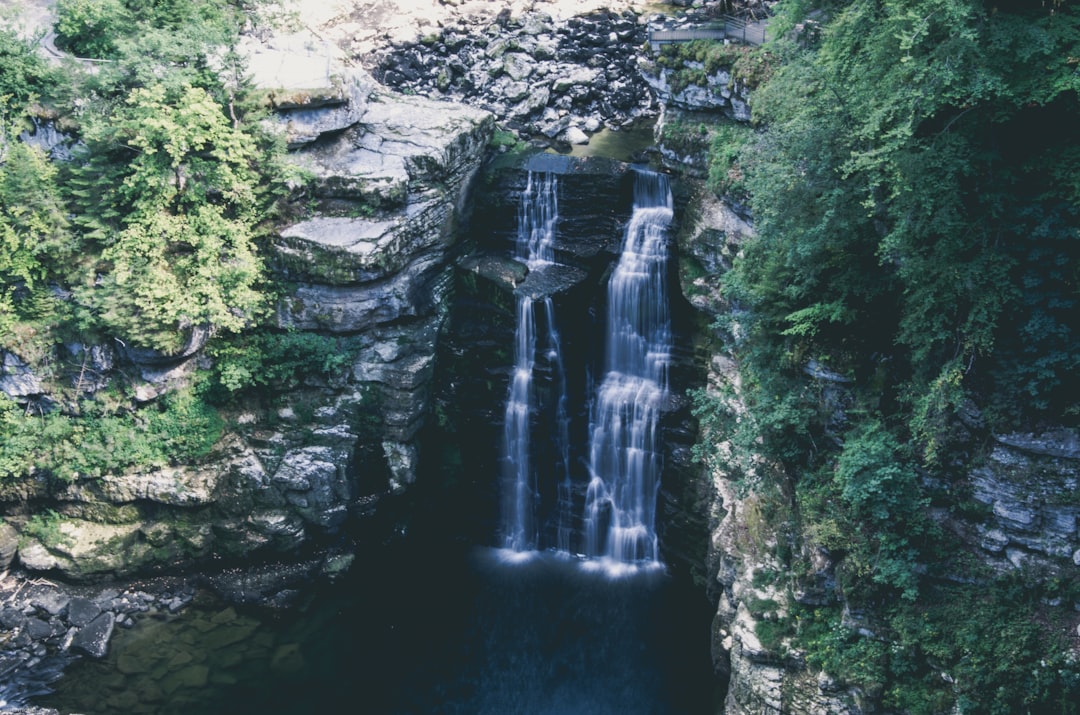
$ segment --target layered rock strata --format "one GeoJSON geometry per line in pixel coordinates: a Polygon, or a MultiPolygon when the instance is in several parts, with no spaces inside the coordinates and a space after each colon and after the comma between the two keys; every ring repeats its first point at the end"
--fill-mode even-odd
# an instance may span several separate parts
{"type": "MultiPolygon", "coordinates": [[[[450,250],[467,207],[467,194],[492,132],[491,116],[480,110],[383,92],[360,70],[344,65],[333,46],[308,38],[279,38],[248,48],[253,72],[276,111],[275,120],[293,148],[292,161],[312,177],[306,188],[311,211],[281,230],[269,259],[285,287],[276,319],[280,328],[338,337],[349,358],[347,369],[324,379],[307,377],[297,389],[297,407],[240,409],[208,459],[198,465],[60,480],[38,473],[2,484],[0,499],[18,545],[17,563],[28,570],[56,572],[71,578],[113,577],[216,558],[236,558],[256,551],[285,552],[340,528],[350,511],[366,510],[382,495],[399,491],[416,478],[416,434],[427,412],[434,357],[450,275],[450,250]],[[39,514],[36,530],[23,530],[31,514],[39,514]]],[[[195,330],[183,350],[171,355],[109,346],[66,346],[67,351],[84,356],[79,389],[92,392],[107,386],[119,370],[140,376],[134,387],[135,399],[146,403],[190,382],[198,367],[209,364],[202,349],[209,334],[195,330]]],[[[17,354],[4,353],[0,389],[22,404],[48,402],[48,385],[17,354]]]]}

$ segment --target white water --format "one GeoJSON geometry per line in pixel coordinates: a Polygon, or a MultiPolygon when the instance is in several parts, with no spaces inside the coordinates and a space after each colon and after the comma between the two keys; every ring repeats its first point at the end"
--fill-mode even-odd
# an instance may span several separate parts
{"type": "Polygon", "coordinates": [[[658,421],[667,393],[667,372],[670,359],[671,332],[666,281],[667,263],[666,232],[673,216],[672,196],[665,175],[642,171],[635,178],[634,209],[625,236],[621,256],[609,282],[606,357],[606,372],[593,405],[590,426],[590,476],[585,505],[586,555],[619,563],[657,562],[658,556],[655,515],[661,463],[658,421]]]}
{"type": "MultiPolygon", "coordinates": [[[[544,338],[545,360],[550,367],[556,392],[556,431],[554,435],[559,498],[556,529],[559,548],[568,548],[571,530],[569,459],[569,420],[566,410],[566,388],[559,334],[555,327],[554,307],[550,297],[536,299],[520,293],[517,298],[517,325],[515,334],[514,367],[509,389],[504,422],[503,525],[503,547],[516,552],[533,550],[539,547],[539,527],[536,514],[540,498],[538,489],[536,467],[532,462],[531,447],[532,418],[536,408],[533,381],[537,358],[537,313],[542,312],[546,328],[544,338]]],[[[539,270],[554,263],[555,230],[558,219],[558,179],[553,173],[536,176],[530,171],[527,186],[520,199],[516,243],[516,257],[526,262],[530,270],[539,270]]]]}

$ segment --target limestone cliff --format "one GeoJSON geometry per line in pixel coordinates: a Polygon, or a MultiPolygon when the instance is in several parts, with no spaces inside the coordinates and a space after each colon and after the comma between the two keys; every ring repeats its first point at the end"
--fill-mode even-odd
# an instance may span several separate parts
{"type": "MultiPolygon", "coordinates": [[[[287,553],[338,530],[349,513],[367,513],[383,495],[399,492],[415,479],[417,432],[430,408],[430,383],[451,269],[452,250],[467,212],[469,191],[492,132],[492,117],[481,110],[383,92],[360,70],[345,65],[336,49],[310,36],[286,36],[247,46],[255,81],[263,88],[292,150],[290,160],[311,177],[305,185],[308,207],[279,231],[268,258],[283,290],[275,319],[281,328],[337,337],[349,360],[345,369],[324,378],[306,377],[286,406],[243,405],[228,416],[226,433],[206,460],[196,465],[62,480],[36,473],[3,484],[0,493],[11,542],[18,543],[17,563],[32,572],[57,572],[69,578],[120,576],[214,559],[287,553]]],[[[135,396],[146,403],[191,382],[198,367],[207,367],[206,334],[194,330],[186,348],[172,355],[100,346],[84,346],[95,389],[105,389],[119,372],[139,374],[135,396]]],[[[22,404],[48,398],[48,387],[19,356],[5,353],[0,388],[22,404]]]]}
{"type": "MultiPolygon", "coordinates": [[[[809,663],[811,655],[791,637],[794,614],[820,608],[842,611],[841,630],[879,640],[882,626],[878,615],[851,604],[847,593],[853,584],[839,577],[843,556],[819,547],[800,527],[793,503],[794,483],[777,494],[745,487],[743,475],[731,470],[733,446],[724,435],[706,432],[700,440],[708,447],[715,500],[710,510],[714,522],[709,555],[710,590],[718,602],[713,634],[714,662],[729,688],[722,712],[728,715],[858,713],[880,711],[880,691],[855,686],[809,663]]],[[[961,477],[950,485],[938,484],[925,475],[924,489],[963,492],[971,502],[964,510],[929,509],[933,520],[981,570],[984,579],[1012,573],[1032,586],[1069,578],[1080,562],[1077,491],[1080,457],[1075,430],[1050,427],[1034,433],[989,434],[972,405],[966,427],[977,438],[965,456],[961,477]]],[[[680,239],[682,288],[696,307],[712,316],[732,311],[716,291],[715,277],[725,271],[743,238],[753,233],[752,224],[706,191],[694,201],[680,239]]],[[[806,385],[820,396],[823,411],[836,423],[847,422],[846,406],[852,404],[849,380],[812,361],[803,370],[806,385]]],[[[718,343],[711,346],[708,391],[740,414],[740,379],[737,364],[718,343]]],[[[1049,607],[1076,611],[1080,606],[1058,598],[1044,602],[1049,607]]],[[[947,569],[936,578],[946,581],[969,578],[947,569]]]]}

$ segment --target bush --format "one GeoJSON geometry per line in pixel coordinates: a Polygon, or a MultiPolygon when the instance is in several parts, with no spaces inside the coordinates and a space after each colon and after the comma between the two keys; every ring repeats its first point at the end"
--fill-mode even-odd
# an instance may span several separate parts
{"type": "Polygon", "coordinates": [[[106,410],[100,403],[84,402],[84,415],[76,416],[59,413],[39,414],[23,412],[8,397],[0,395],[0,478],[12,478],[35,472],[46,472],[62,479],[118,473],[133,468],[149,469],[196,462],[207,456],[222,434],[224,423],[216,411],[190,390],[182,390],[165,396],[158,402],[134,411],[123,412],[106,410]]]}
{"type": "Polygon", "coordinates": [[[351,357],[334,338],[306,332],[284,332],[256,331],[211,345],[208,351],[215,361],[207,389],[211,398],[217,401],[225,401],[242,393],[264,388],[281,391],[300,385],[305,377],[328,379],[338,374],[349,364],[351,357]]]}
{"type": "Polygon", "coordinates": [[[59,45],[77,56],[100,59],[111,59],[118,56],[117,40],[130,31],[134,19],[121,0],[58,0],[56,8],[57,14],[56,30],[59,45]]]}
{"type": "Polygon", "coordinates": [[[5,98],[16,109],[20,109],[47,90],[54,80],[46,62],[38,53],[35,45],[7,29],[0,28],[0,66],[3,70],[0,74],[0,98],[5,98]]]}

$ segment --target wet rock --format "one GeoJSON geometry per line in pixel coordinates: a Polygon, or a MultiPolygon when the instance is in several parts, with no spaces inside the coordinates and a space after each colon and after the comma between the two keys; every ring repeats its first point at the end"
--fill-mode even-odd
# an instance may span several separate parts
{"type": "Polygon", "coordinates": [[[305,662],[299,643],[288,643],[280,646],[274,651],[270,664],[271,670],[280,673],[296,673],[301,671],[304,667],[305,662]]]}
{"type": "Polygon", "coordinates": [[[82,627],[87,625],[102,613],[102,608],[95,602],[85,598],[79,597],[75,597],[69,603],[67,613],[67,622],[73,626],[82,627]]]}
{"type": "Polygon", "coordinates": [[[71,596],[62,590],[52,586],[36,584],[29,591],[27,600],[31,606],[51,616],[57,616],[63,613],[70,603],[71,596]]]}
{"type": "Polygon", "coordinates": [[[14,630],[19,627],[24,623],[26,616],[17,609],[8,606],[0,610],[0,626],[8,630],[14,630]]]}
{"type": "Polygon", "coordinates": [[[299,593],[298,589],[311,582],[315,575],[320,572],[321,564],[317,561],[309,561],[300,563],[267,564],[242,570],[232,570],[207,576],[206,583],[227,602],[239,604],[255,604],[278,608],[289,607],[299,593]]]}
{"type": "Polygon", "coordinates": [[[28,618],[23,624],[26,633],[32,640],[42,640],[52,635],[53,630],[49,623],[37,618],[28,618]]]}
{"type": "Polygon", "coordinates": [[[77,632],[71,642],[71,649],[96,659],[102,658],[106,655],[109,641],[113,631],[115,620],[114,614],[110,612],[104,612],[77,632]]]}
{"type": "Polygon", "coordinates": [[[182,688],[202,688],[207,685],[209,677],[209,667],[201,664],[195,664],[171,673],[161,680],[162,690],[167,694],[171,694],[182,688]]]}

